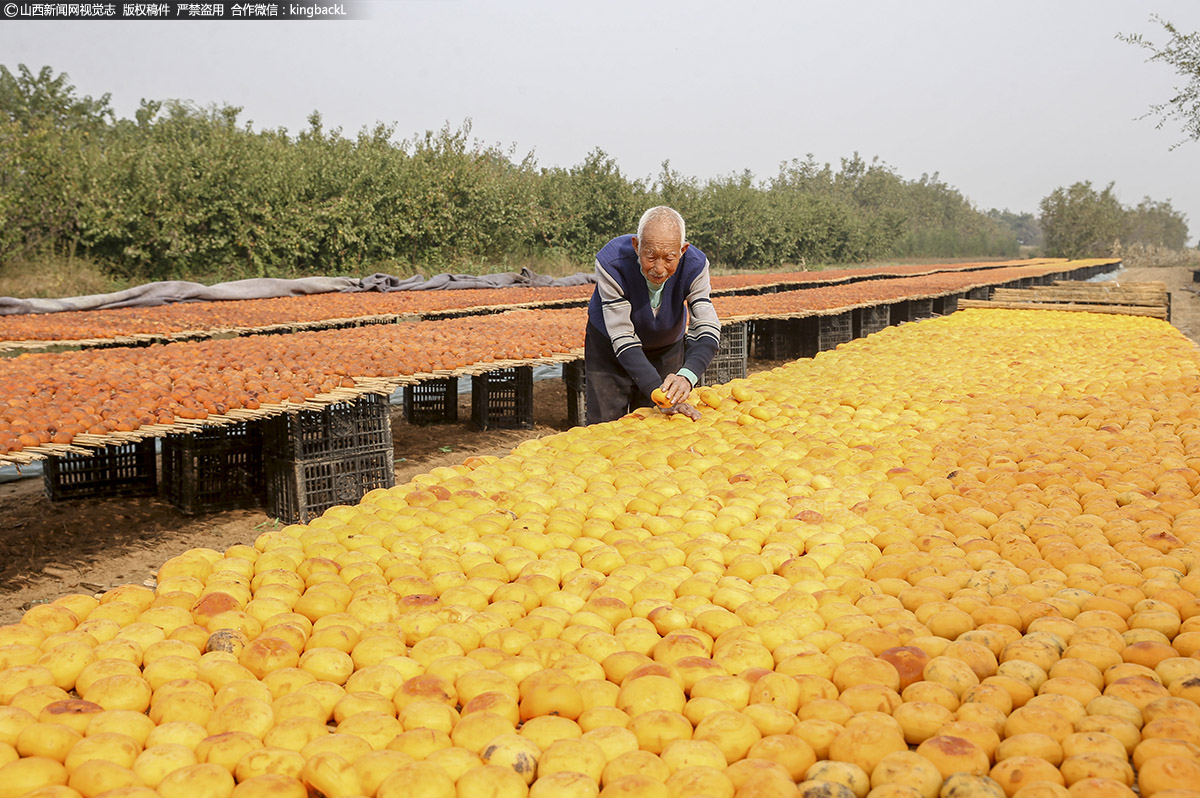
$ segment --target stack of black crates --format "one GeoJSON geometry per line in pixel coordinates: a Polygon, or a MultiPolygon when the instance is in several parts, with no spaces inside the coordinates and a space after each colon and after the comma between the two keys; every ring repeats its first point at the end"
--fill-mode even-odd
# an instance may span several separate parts
{"type": "Polygon", "coordinates": [[[193,433],[168,435],[162,441],[162,495],[174,506],[188,515],[259,506],[263,502],[265,491],[262,423],[258,421],[245,421],[223,426],[202,428],[193,433]]]}
{"type": "Polygon", "coordinates": [[[458,419],[458,377],[428,380],[418,384],[403,387],[403,403],[405,422],[415,425],[427,425],[447,423],[456,423],[458,419]]]}
{"type": "Polygon", "coordinates": [[[818,329],[818,351],[825,351],[834,349],[837,345],[851,341],[854,337],[853,328],[853,311],[846,311],[842,313],[819,316],[818,329]]]}
{"type": "Polygon", "coordinates": [[[698,384],[705,386],[719,384],[746,377],[749,342],[748,322],[737,322],[722,325],[720,347],[709,366],[701,376],[698,384]]]}
{"type": "Polygon", "coordinates": [[[934,314],[933,303],[933,298],[908,299],[908,321],[914,321],[931,318],[934,314]]]}
{"type": "Polygon", "coordinates": [[[957,293],[935,298],[933,301],[933,312],[937,315],[948,315],[957,311],[958,300],[966,295],[957,293]]]}
{"type": "Polygon", "coordinates": [[[264,443],[267,483],[267,514],[286,523],[307,522],[333,505],[357,503],[370,490],[394,486],[394,460],[388,396],[369,394],[356,400],[331,405],[321,410],[307,410],[267,418],[264,423],[264,443]]]}
{"type": "Polygon", "coordinates": [[[534,425],[533,412],[533,369],[529,365],[495,370],[472,377],[472,422],[479,430],[498,429],[532,429],[534,425]]]}
{"type": "Polygon", "coordinates": [[[567,408],[568,424],[572,426],[587,426],[586,407],[586,386],[584,360],[576,360],[563,365],[563,375],[567,396],[567,408]]]}
{"type": "Polygon", "coordinates": [[[877,305],[859,308],[854,311],[855,324],[857,337],[864,337],[880,331],[889,326],[891,322],[889,305],[877,305]]]}
{"type": "Polygon", "coordinates": [[[816,316],[798,318],[756,319],[753,324],[753,357],[760,360],[789,360],[814,356],[819,349],[819,331],[820,323],[816,316]]]}
{"type": "Polygon", "coordinates": [[[151,438],[143,441],[106,446],[89,455],[69,453],[48,458],[43,465],[44,492],[53,501],[68,499],[150,496],[157,494],[158,478],[155,440],[151,438]]]}

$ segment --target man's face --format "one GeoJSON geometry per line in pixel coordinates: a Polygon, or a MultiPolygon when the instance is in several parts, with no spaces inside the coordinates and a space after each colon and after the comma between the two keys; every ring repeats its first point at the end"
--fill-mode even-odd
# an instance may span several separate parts
{"type": "Polygon", "coordinates": [[[644,230],[642,240],[634,236],[632,243],[638,253],[642,272],[647,280],[655,286],[660,286],[675,272],[682,257],[688,248],[686,243],[681,246],[679,230],[673,225],[660,224],[649,226],[644,230]]]}

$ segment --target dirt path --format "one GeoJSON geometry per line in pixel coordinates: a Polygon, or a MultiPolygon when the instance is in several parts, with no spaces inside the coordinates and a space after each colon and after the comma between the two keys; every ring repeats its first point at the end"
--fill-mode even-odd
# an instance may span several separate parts
{"type": "MultiPolygon", "coordinates": [[[[154,498],[51,502],[43,496],[40,478],[0,484],[0,624],[15,622],[31,604],[73,592],[94,593],[116,585],[150,580],[162,562],[190,548],[205,547],[222,550],[236,543],[251,543],[259,533],[277,526],[262,510],[240,510],[194,517],[183,515],[166,502],[154,498]]],[[[456,465],[472,454],[505,454],[521,441],[567,429],[566,392],[560,379],[535,382],[535,426],[534,430],[477,432],[469,425],[470,397],[460,397],[459,417],[464,423],[418,427],[405,424],[397,407],[393,418],[398,484],[440,465],[456,465]]],[[[1134,268],[1119,275],[1123,281],[1162,280],[1171,292],[1173,323],[1194,341],[1200,341],[1200,295],[1192,291],[1192,274],[1187,268],[1134,268]]],[[[778,365],[751,362],[751,370],[778,365]]]]}
{"type": "Polygon", "coordinates": [[[1194,341],[1200,342],[1200,292],[1200,284],[1193,281],[1191,269],[1183,267],[1144,267],[1133,269],[1125,269],[1120,275],[1120,280],[1128,282],[1159,281],[1166,283],[1170,295],[1171,305],[1171,322],[1183,333],[1194,341]]]}

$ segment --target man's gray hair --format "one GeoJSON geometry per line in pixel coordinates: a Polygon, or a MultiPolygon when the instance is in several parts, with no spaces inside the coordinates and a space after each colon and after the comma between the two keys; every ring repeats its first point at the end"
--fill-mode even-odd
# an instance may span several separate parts
{"type": "Polygon", "coordinates": [[[642,241],[645,228],[652,223],[670,222],[679,229],[681,247],[686,241],[686,231],[684,219],[676,210],[667,206],[656,206],[649,209],[642,214],[637,227],[637,236],[639,243],[642,241]]]}

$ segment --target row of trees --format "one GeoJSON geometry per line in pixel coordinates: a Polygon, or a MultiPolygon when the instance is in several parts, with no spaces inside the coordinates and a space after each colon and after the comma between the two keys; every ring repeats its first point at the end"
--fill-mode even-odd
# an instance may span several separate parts
{"type": "Polygon", "coordinates": [[[381,124],[349,137],[312,114],[304,131],[254,130],[233,106],[201,108],[186,103],[143,101],[133,119],[117,119],[108,97],[78,97],[64,73],[0,68],[0,264],[37,253],[86,254],[122,278],[281,276],[415,269],[492,269],[531,260],[565,262],[587,269],[596,250],[612,236],[632,230],[641,211],[652,204],[673,204],[689,219],[689,238],[718,264],[735,268],[853,262],[890,257],[975,257],[1016,255],[1020,245],[1045,246],[1052,254],[1092,255],[1117,239],[1173,246],[1187,241],[1185,220],[1167,204],[1147,200],[1135,209],[1120,209],[1109,188],[1097,193],[1087,183],[1058,190],[1042,203],[1042,216],[995,211],[984,214],[935,174],[907,180],[880,159],[844,158],[836,168],[809,158],[784,164],[767,180],[747,172],[706,180],[681,175],[666,162],[653,180],[630,179],[602,149],[569,168],[541,167],[530,157],[473,140],[469,123],[398,141],[394,127],[381,124]]]}
{"type": "Polygon", "coordinates": [[[1056,189],[1040,203],[1040,222],[1047,254],[1068,257],[1085,257],[1109,254],[1118,245],[1139,245],[1179,250],[1187,246],[1188,228],[1184,215],[1173,208],[1169,201],[1157,202],[1146,196],[1137,206],[1127,207],[1121,204],[1114,193],[1114,184],[1110,183],[1101,190],[1095,189],[1090,182],[1085,181],[1056,189]]]}
{"type": "MultiPolygon", "coordinates": [[[[1040,222],[1049,254],[1076,257],[1108,253],[1117,245],[1139,245],[1179,250],[1185,247],[1189,237],[1186,219],[1166,201],[1156,201],[1146,196],[1136,207],[1123,206],[1115,196],[1112,182],[1099,191],[1087,181],[1056,189],[1040,203],[1040,222]]],[[[1165,64],[1173,68],[1184,83],[1176,86],[1171,100],[1151,105],[1147,116],[1157,117],[1159,128],[1179,124],[1186,138],[1173,144],[1172,149],[1191,141],[1200,141],[1200,33],[1186,31],[1155,15],[1150,18],[1166,33],[1165,43],[1157,43],[1141,34],[1118,34],[1117,38],[1151,53],[1148,60],[1165,64]]]]}
{"type": "Polygon", "coordinates": [[[0,67],[0,238],[0,263],[41,251],[87,254],[120,276],[141,279],[363,272],[402,266],[430,269],[492,267],[534,259],[568,261],[585,269],[606,239],[631,230],[644,207],[666,201],[688,216],[692,241],[718,263],[733,267],[777,267],[783,264],[849,262],[892,256],[980,256],[1016,254],[1017,239],[1005,225],[977,211],[965,197],[933,175],[906,180],[884,163],[852,156],[835,168],[809,159],[786,164],[767,181],[746,173],[702,181],[679,174],[666,163],[656,180],[631,179],[600,149],[570,168],[540,167],[532,157],[473,140],[469,123],[398,141],[395,128],[381,124],[352,136],[326,128],[316,112],[298,135],[239,123],[240,108],[144,101],[132,119],[116,119],[108,97],[78,97],[65,74],[0,67]]]}

